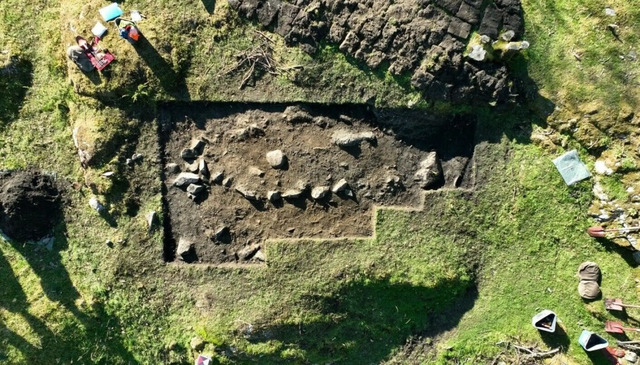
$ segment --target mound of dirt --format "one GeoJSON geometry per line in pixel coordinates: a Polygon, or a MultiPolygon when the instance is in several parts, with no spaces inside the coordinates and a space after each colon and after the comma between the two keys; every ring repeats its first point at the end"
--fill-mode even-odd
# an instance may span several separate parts
{"type": "Polygon", "coordinates": [[[40,172],[31,170],[27,171],[0,172],[0,230],[9,237],[19,241],[40,239],[48,234],[59,220],[62,214],[62,200],[56,183],[53,178],[40,172]]]}

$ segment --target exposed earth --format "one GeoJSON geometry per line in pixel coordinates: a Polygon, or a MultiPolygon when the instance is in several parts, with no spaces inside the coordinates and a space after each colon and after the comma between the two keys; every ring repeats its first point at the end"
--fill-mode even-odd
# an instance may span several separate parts
{"type": "Polygon", "coordinates": [[[332,238],[372,236],[375,206],[396,206],[421,209],[424,190],[445,187],[470,187],[473,183],[471,159],[474,123],[467,120],[440,120],[420,112],[404,111],[369,111],[366,106],[286,106],[221,104],[215,106],[191,108],[166,108],[162,118],[167,138],[164,149],[166,197],[170,218],[165,224],[170,225],[165,259],[207,263],[264,262],[264,240],[280,238],[332,238]],[[271,155],[280,155],[281,161],[274,162],[271,155]]]}
{"type": "Polygon", "coordinates": [[[234,0],[229,2],[243,17],[258,21],[263,27],[270,27],[290,45],[298,45],[306,52],[314,54],[322,42],[329,42],[338,46],[340,50],[373,69],[388,69],[392,75],[410,77],[411,85],[421,90],[428,99],[453,101],[504,100],[517,91],[512,89],[512,80],[505,66],[499,62],[477,62],[466,57],[468,43],[474,31],[486,37],[483,43],[497,42],[503,33],[502,40],[509,42],[519,40],[523,31],[522,11],[520,1],[508,0],[489,2],[478,0],[407,0],[355,1],[327,0],[319,1],[303,0],[290,2],[277,0],[234,0]]]}
{"type": "Polygon", "coordinates": [[[0,230],[11,238],[20,241],[40,239],[49,234],[57,223],[62,217],[62,199],[57,184],[52,177],[41,172],[32,170],[23,171],[0,171],[0,230]]]}

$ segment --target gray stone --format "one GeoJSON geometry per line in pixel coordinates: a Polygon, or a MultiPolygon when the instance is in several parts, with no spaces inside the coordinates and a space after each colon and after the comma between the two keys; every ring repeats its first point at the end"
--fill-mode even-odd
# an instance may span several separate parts
{"type": "Polygon", "coordinates": [[[332,143],[340,147],[352,147],[360,145],[363,141],[367,141],[371,143],[376,142],[376,135],[372,132],[367,132],[353,133],[346,130],[340,130],[333,133],[332,138],[332,143]]]}
{"type": "Polygon", "coordinates": [[[199,161],[198,168],[198,172],[202,175],[206,177],[207,176],[209,176],[209,172],[207,164],[205,160],[204,159],[200,159],[199,161]]]}
{"type": "Polygon", "coordinates": [[[233,177],[227,177],[222,180],[222,185],[228,188],[232,186],[233,182],[233,177]]]}
{"type": "Polygon", "coordinates": [[[320,186],[313,188],[311,192],[311,197],[316,200],[319,200],[325,198],[330,193],[331,189],[329,186],[320,186]]]}
{"type": "Polygon", "coordinates": [[[304,190],[296,189],[288,189],[290,190],[286,190],[282,195],[283,198],[288,199],[296,199],[302,197],[305,191],[304,190]]]}
{"type": "Polygon", "coordinates": [[[192,173],[198,173],[198,169],[199,165],[197,161],[196,162],[190,163],[185,163],[185,171],[192,173]]]}
{"type": "Polygon", "coordinates": [[[181,151],[181,158],[185,160],[191,160],[196,158],[196,154],[193,150],[189,148],[186,148],[181,151]]]}
{"type": "Polygon", "coordinates": [[[202,139],[195,139],[197,140],[192,140],[190,149],[197,155],[202,155],[204,151],[205,144],[206,144],[204,140],[202,139]]]}
{"type": "Polygon", "coordinates": [[[266,261],[266,259],[265,255],[262,250],[258,250],[254,255],[253,258],[259,261],[264,262],[266,261]]]}
{"type": "Polygon", "coordinates": [[[247,246],[238,251],[237,254],[239,258],[246,261],[247,260],[251,259],[260,248],[260,245],[257,245],[253,244],[248,246],[247,246]]]}
{"type": "Polygon", "coordinates": [[[151,212],[147,213],[145,217],[147,222],[149,231],[151,231],[152,230],[154,225],[158,218],[157,217],[157,213],[154,211],[149,211],[151,212]]]}
{"type": "Polygon", "coordinates": [[[55,237],[53,236],[49,236],[42,238],[38,243],[40,246],[45,247],[48,251],[52,251],[53,249],[53,245],[55,241],[55,237]]]}
{"type": "Polygon", "coordinates": [[[250,166],[248,169],[249,174],[260,177],[263,177],[265,174],[266,173],[262,170],[254,166],[250,166]]]}
{"type": "Polygon", "coordinates": [[[165,168],[165,170],[167,173],[174,174],[179,173],[181,170],[179,165],[175,163],[168,163],[165,168]]]}
{"type": "Polygon", "coordinates": [[[486,56],[486,51],[482,45],[474,45],[472,46],[472,50],[468,55],[468,57],[476,61],[484,61],[486,56]]]}
{"type": "Polygon", "coordinates": [[[144,155],[139,153],[134,153],[131,158],[132,161],[134,162],[141,161],[144,157],[144,155]]]}
{"type": "Polygon", "coordinates": [[[91,197],[89,201],[89,203],[90,207],[100,213],[104,212],[106,209],[103,204],[100,203],[96,197],[91,197]]]}
{"type": "Polygon", "coordinates": [[[204,186],[195,184],[191,184],[186,188],[187,192],[195,196],[197,196],[204,192],[205,189],[204,186]]]}
{"type": "Polygon", "coordinates": [[[282,199],[282,195],[280,191],[269,191],[267,194],[267,199],[273,203],[273,202],[277,202],[281,200],[282,199]]]}
{"type": "Polygon", "coordinates": [[[514,38],[515,34],[516,33],[512,30],[508,30],[501,35],[501,39],[507,42],[509,42],[514,38]]]}
{"type": "Polygon", "coordinates": [[[246,199],[251,201],[255,201],[259,200],[258,194],[254,191],[250,190],[243,186],[238,186],[234,189],[246,199]]]}
{"type": "Polygon", "coordinates": [[[217,241],[225,241],[230,235],[230,228],[227,226],[221,226],[215,231],[214,235],[214,239],[217,241]]]}
{"type": "Polygon", "coordinates": [[[472,28],[471,24],[465,22],[456,18],[453,18],[447,30],[448,32],[456,37],[463,39],[467,39],[468,38],[472,28]]]}
{"type": "Polygon", "coordinates": [[[223,182],[224,176],[224,172],[222,171],[217,171],[212,174],[211,173],[210,181],[211,183],[216,184],[222,184],[223,182]]]}
{"type": "Polygon", "coordinates": [[[173,185],[180,188],[187,187],[188,185],[197,183],[200,181],[200,177],[196,174],[187,172],[184,172],[179,174],[177,178],[174,180],[173,185]]]}
{"type": "Polygon", "coordinates": [[[414,176],[414,180],[419,183],[419,184],[423,189],[427,189],[431,187],[442,179],[443,172],[442,171],[441,165],[436,152],[430,152],[425,159],[421,161],[418,169],[414,176]]]}
{"type": "Polygon", "coordinates": [[[283,115],[285,120],[289,123],[302,123],[311,122],[313,119],[313,117],[308,111],[301,107],[296,105],[292,105],[294,106],[289,106],[284,110],[283,115]]]}
{"type": "Polygon", "coordinates": [[[349,186],[346,180],[344,179],[342,179],[335,183],[331,189],[332,192],[337,194],[347,189],[349,186]]]}
{"type": "Polygon", "coordinates": [[[178,259],[183,260],[190,254],[191,254],[194,249],[194,243],[184,238],[180,238],[176,249],[176,254],[178,259]]]}
{"type": "Polygon", "coordinates": [[[266,158],[271,167],[276,169],[284,167],[286,165],[287,159],[286,155],[280,150],[274,150],[272,151],[271,151],[266,154],[266,158]]]}

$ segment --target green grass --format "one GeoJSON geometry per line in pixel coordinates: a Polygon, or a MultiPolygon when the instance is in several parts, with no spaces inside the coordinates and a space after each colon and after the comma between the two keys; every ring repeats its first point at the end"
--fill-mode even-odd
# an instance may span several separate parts
{"type": "MultiPolygon", "coordinates": [[[[567,188],[551,163],[553,156],[528,142],[532,115],[462,107],[457,111],[478,114],[481,119],[480,139],[492,142],[479,162],[481,187],[475,194],[447,192],[428,197],[424,212],[381,210],[376,220],[377,236],[369,240],[318,242],[271,242],[267,248],[269,267],[244,270],[175,266],[162,263],[162,230],[148,234],[144,216],[150,210],[161,211],[159,169],[153,157],[157,150],[154,122],[146,117],[155,113],[154,101],[170,99],[260,101],[364,102],[374,96],[376,105],[395,107],[417,102],[405,79],[366,69],[328,45],[313,59],[274,35],[274,57],[284,66],[305,65],[300,75],[264,76],[253,89],[237,90],[241,75],[220,76],[238,51],[250,47],[256,26],[238,21],[219,0],[212,15],[201,1],[127,1],[126,8],[140,8],[149,18],[139,25],[150,41],[140,54],[112,33],[104,41],[119,59],[95,84],[65,63],[62,52],[74,36],[68,25],[85,35],[96,19],[78,14],[96,14],[100,1],[0,1],[0,47],[19,60],[18,72],[0,80],[9,97],[0,100],[0,169],[33,167],[56,171],[60,180],[68,182],[69,204],[52,253],[30,244],[0,242],[0,363],[47,362],[49,358],[64,363],[191,363],[190,339],[196,335],[208,342],[204,350],[223,363],[405,363],[417,358],[424,363],[485,363],[504,350],[499,341],[558,346],[577,364],[590,362],[575,340],[583,327],[601,333],[603,320],[611,318],[600,302],[584,303],[577,295],[576,267],[588,259],[602,265],[604,295],[636,300],[635,281],[638,271],[627,263],[629,254],[587,237],[590,182],[567,188]],[[84,125],[98,149],[97,168],[83,171],[70,137],[73,126],[84,125]],[[529,325],[531,316],[545,307],[557,311],[567,337],[543,338],[529,325]],[[87,200],[95,193],[109,205],[112,225],[89,208],[87,200]],[[128,169],[122,162],[134,152],[145,153],[144,163],[128,169]],[[404,347],[410,339],[434,351],[417,354],[404,347]],[[98,176],[109,169],[117,173],[114,182],[98,176]],[[97,97],[98,101],[79,96],[74,91],[97,97]]],[[[585,114],[587,102],[602,110],[579,123],[579,132],[566,131],[582,144],[582,157],[590,161],[588,140],[573,135],[581,133],[598,140],[598,149],[618,144],[612,130],[621,129],[618,114],[636,108],[637,90],[627,74],[637,72],[637,64],[617,57],[637,41],[639,12],[631,3],[613,2],[624,43],[612,42],[602,4],[592,0],[550,2],[525,0],[527,39],[533,43],[522,66],[549,99],[572,114],[585,114]],[[582,54],[582,61],[575,60],[571,50],[582,54]]],[[[615,198],[626,199],[626,188],[615,175],[600,181],[615,198]]],[[[638,163],[625,159],[623,168],[633,172],[638,163]]],[[[451,112],[449,105],[434,105],[435,111],[451,112]]],[[[619,156],[633,156],[634,152],[622,151],[619,156]]]]}

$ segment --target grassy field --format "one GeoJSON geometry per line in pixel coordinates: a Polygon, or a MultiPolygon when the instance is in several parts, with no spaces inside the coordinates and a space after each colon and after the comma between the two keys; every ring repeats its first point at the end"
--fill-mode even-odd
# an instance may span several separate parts
{"type": "Polygon", "coordinates": [[[614,175],[597,179],[621,205],[633,207],[628,187],[635,187],[637,132],[637,62],[634,58],[640,15],[632,2],[614,1],[607,4],[618,12],[613,19],[604,15],[604,5],[596,1],[523,1],[530,51],[513,66],[528,74],[548,102],[507,108],[466,108],[478,118],[478,188],[475,192],[445,191],[427,195],[424,211],[381,210],[376,218],[376,237],[362,241],[271,242],[267,247],[268,266],[249,269],[204,268],[165,264],[162,260],[162,229],[147,232],[144,214],[161,209],[154,102],[161,100],[360,102],[373,101],[376,105],[400,107],[420,101],[417,93],[384,72],[363,69],[327,44],[315,58],[285,46],[274,34],[274,57],[284,66],[305,65],[302,75],[265,76],[252,87],[238,90],[242,75],[223,75],[237,52],[251,47],[259,29],[236,18],[223,1],[130,1],[125,6],[142,10],[149,18],[140,24],[149,41],[139,53],[112,34],[104,42],[120,59],[108,74],[93,82],[65,63],[64,50],[76,33],[87,34],[103,1],[0,1],[0,68],[0,87],[7,91],[0,99],[0,169],[33,167],[55,172],[68,186],[69,201],[52,252],[33,243],[0,242],[0,363],[189,363],[197,351],[213,354],[220,363],[414,363],[467,364],[490,363],[499,355],[509,363],[516,355],[509,343],[563,348],[562,352],[572,364],[603,363],[603,358],[588,358],[576,342],[582,328],[602,333],[602,321],[613,318],[599,301],[585,303],[577,296],[577,266],[585,260],[597,261],[603,270],[603,294],[637,301],[636,280],[640,275],[628,252],[613,244],[596,242],[585,234],[592,197],[592,180],[567,188],[550,161],[560,152],[576,147],[590,166],[601,156],[626,164],[614,175]],[[531,316],[545,307],[557,311],[565,335],[544,338],[529,325],[531,316]],[[71,135],[76,126],[95,144],[96,162],[90,170],[81,169],[71,135]],[[110,221],[98,216],[86,203],[95,194],[108,205],[110,221]],[[123,162],[136,151],[146,155],[143,163],[129,169],[123,162]],[[118,173],[113,181],[99,177],[107,169],[118,173]],[[538,113],[549,102],[556,106],[552,114],[538,113]],[[616,22],[621,42],[606,27],[616,22]],[[197,336],[203,347],[191,342],[197,336]]]}

